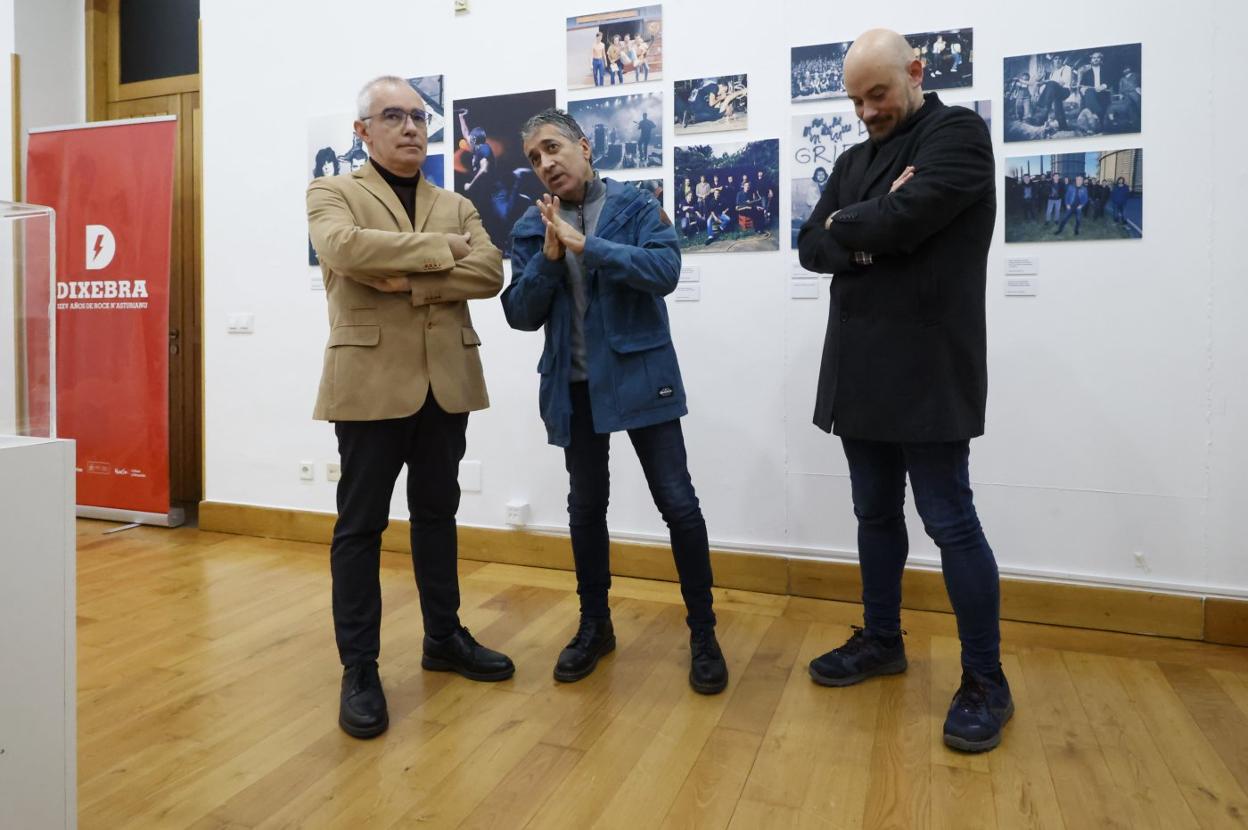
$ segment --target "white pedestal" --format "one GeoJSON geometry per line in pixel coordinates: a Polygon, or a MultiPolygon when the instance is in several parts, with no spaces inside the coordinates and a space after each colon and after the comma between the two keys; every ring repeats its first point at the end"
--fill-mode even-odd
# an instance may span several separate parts
{"type": "Polygon", "coordinates": [[[72,441],[0,436],[0,825],[16,828],[75,828],[77,824],[76,771],[76,630],[75,449],[72,441]]]}

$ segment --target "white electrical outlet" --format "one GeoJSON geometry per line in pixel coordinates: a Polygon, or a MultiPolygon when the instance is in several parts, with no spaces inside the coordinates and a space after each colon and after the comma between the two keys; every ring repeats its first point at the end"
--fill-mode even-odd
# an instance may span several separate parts
{"type": "Polygon", "coordinates": [[[455,13],[460,14],[467,13],[469,10],[469,0],[454,0],[454,9],[455,13]]]}
{"type": "Polygon", "coordinates": [[[233,334],[250,334],[254,333],[254,315],[249,313],[230,313],[227,318],[227,332],[233,334]]]}
{"type": "Polygon", "coordinates": [[[326,464],[326,480],[329,482],[336,482],[340,480],[341,476],[341,467],[339,463],[331,462],[326,464]]]}
{"type": "Polygon", "coordinates": [[[507,503],[505,507],[505,520],[506,524],[516,527],[522,527],[528,525],[530,508],[528,503],[520,500],[514,500],[507,503]]]}
{"type": "Polygon", "coordinates": [[[299,476],[301,481],[315,481],[315,466],[314,462],[308,461],[301,461],[299,464],[299,476]]]}

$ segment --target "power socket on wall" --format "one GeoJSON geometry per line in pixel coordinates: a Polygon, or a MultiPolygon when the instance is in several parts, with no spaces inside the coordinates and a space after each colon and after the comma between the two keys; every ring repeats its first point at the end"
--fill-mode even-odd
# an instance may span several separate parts
{"type": "Polygon", "coordinates": [[[314,462],[308,461],[301,461],[299,464],[299,477],[301,481],[310,482],[315,480],[315,466],[314,462]]]}
{"type": "Polygon", "coordinates": [[[336,482],[340,480],[341,476],[341,467],[339,463],[333,462],[328,462],[326,465],[326,480],[329,482],[336,482]]]}

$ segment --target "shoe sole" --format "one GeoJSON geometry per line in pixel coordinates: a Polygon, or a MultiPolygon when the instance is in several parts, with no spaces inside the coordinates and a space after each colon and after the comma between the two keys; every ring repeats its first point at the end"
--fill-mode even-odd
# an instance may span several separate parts
{"type": "Polygon", "coordinates": [[[468,679],[481,682],[496,682],[506,680],[512,677],[515,671],[514,666],[499,672],[489,673],[475,672],[464,669],[450,662],[441,659],[424,656],[421,662],[422,668],[429,671],[448,672],[456,673],[468,679]]]}
{"type": "Polygon", "coordinates": [[[969,753],[982,753],[996,748],[1001,742],[1005,726],[1010,720],[1014,712],[1014,705],[1011,700],[1000,730],[990,738],[983,741],[969,741],[947,733],[943,735],[944,743],[950,748],[969,753]]]}
{"type": "Polygon", "coordinates": [[[595,670],[598,663],[601,658],[613,652],[616,647],[616,641],[613,635],[604,645],[604,646],[594,658],[587,668],[577,672],[566,672],[562,673],[556,668],[553,673],[554,680],[564,683],[570,683],[578,681],[587,677],[595,670]]]}
{"type": "Polygon", "coordinates": [[[350,736],[359,739],[369,739],[377,736],[385,732],[388,728],[388,713],[386,717],[379,725],[373,727],[365,728],[356,727],[348,724],[340,717],[338,722],[341,729],[350,736]]]}
{"type": "Polygon", "coordinates": [[[728,683],[728,679],[726,676],[722,682],[714,684],[700,684],[695,681],[691,670],[689,678],[689,682],[694,691],[703,695],[714,695],[723,691],[726,687],[728,683]]]}
{"type": "Polygon", "coordinates": [[[827,687],[843,687],[857,684],[873,677],[899,674],[905,672],[908,667],[908,660],[903,656],[900,660],[881,666],[873,670],[856,675],[840,678],[826,676],[818,673],[812,665],[809,670],[810,676],[815,683],[827,687]]]}

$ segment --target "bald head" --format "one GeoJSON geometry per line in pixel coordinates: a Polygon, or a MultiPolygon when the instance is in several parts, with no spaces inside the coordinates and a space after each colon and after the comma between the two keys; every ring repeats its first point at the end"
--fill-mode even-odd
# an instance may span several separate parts
{"type": "Polygon", "coordinates": [[[844,60],[844,86],[856,109],[858,116],[866,125],[873,141],[883,141],[907,118],[922,106],[923,65],[914,55],[914,50],[902,35],[888,29],[874,29],[866,32],[853,42],[844,60]]]}

